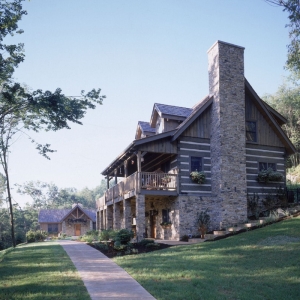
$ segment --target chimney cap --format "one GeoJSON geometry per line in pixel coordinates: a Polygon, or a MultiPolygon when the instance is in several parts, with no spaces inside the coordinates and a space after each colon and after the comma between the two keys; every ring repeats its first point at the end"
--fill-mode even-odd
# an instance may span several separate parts
{"type": "Polygon", "coordinates": [[[217,44],[223,44],[234,47],[239,48],[244,50],[246,48],[241,46],[240,46],[230,43],[225,42],[223,41],[217,40],[207,51],[207,53],[210,52],[211,49],[217,44]]]}

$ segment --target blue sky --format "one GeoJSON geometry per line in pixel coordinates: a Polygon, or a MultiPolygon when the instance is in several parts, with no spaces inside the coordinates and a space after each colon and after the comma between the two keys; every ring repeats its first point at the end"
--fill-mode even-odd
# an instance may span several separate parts
{"type": "MultiPolygon", "coordinates": [[[[79,95],[82,89],[87,91],[93,88],[100,88],[107,97],[103,105],[87,113],[82,126],[72,124],[71,129],[55,132],[34,134],[30,133],[37,141],[50,143],[57,152],[52,154],[50,162],[40,156],[25,135],[18,138],[17,142],[13,145],[9,163],[12,183],[22,184],[27,181],[38,180],[56,183],[59,187],[94,188],[102,179],[100,172],[134,139],[137,121],[149,121],[154,102],[189,107],[208,94],[208,70],[207,51],[217,39],[245,47],[245,76],[259,95],[275,92],[287,74],[284,68],[288,42],[287,15],[278,7],[271,6],[262,0],[148,0],[140,1],[126,0],[63,0],[30,0],[23,4],[28,13],[20,23],[20,28],[26,30],[24,34],[8,39],[14,43],[21,42],[25,44],[26,61],[20,65],[15,74],[15,79],[33,89],[51,90],[60,87],[66,95],[79,95]]],[[[20,203],[26,201],[21,196],[14,193],[15,200],[20,203]]]]}

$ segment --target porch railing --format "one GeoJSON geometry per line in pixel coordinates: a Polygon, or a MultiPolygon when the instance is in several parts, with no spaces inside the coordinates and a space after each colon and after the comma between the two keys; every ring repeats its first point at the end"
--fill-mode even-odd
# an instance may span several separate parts
{"type": "Polygon", "coordinates": [[[169,190],[173,191],[177,189],[177,181],[178,175],[174,174],[163,173],[143,172],[139,172],[141,173],[136,172],[123,180],[116,185],[111,188],[107,190],[103,196],[97,200],[97,207],[101,207],[106,203],[116,198],[132,191],[138,193],[141,189],[150,190],[169,190]]]}
{"type": "Polygon", "coordinates": [[[175,174],[161,173],[145,172],[141,172],[141,189],[159,190],[163,189],[168,190],[172,190],[176,189],[177,185],[177,175],[175,174]]]}

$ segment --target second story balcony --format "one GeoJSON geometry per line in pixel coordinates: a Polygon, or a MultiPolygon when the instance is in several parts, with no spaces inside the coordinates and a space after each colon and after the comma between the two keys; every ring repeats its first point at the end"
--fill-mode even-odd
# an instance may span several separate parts
{"type": "Polygon", "coordinates": [[[170,195],[174,196],[178,194],[177,187],[178,189],[178,175],[160,172],[136,172],[131,175],[125,178],[114,186],[106,191],[103,197],[100,198],[97,202],[97,207],[103,206],[109,203],[113,200],[118,200],[129,198],[138,194],[153,195],[170,195]]]}

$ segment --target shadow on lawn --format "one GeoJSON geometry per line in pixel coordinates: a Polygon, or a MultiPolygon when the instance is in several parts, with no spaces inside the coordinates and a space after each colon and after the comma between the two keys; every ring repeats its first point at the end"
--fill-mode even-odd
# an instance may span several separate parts
{"type": "Polygon", "coordinates": [[[282,235],[300,237],[300,218],[285,222],[235,236],[219,241],[186,246],[178,246],[144,255],[133,257],[129,256],[115,259],[118,264],[123,267],[151,293],[158,299],[293,299],[298,299],[300,291],[299,281],[300,277],[300,271],[299,242],[287,243],[283,245],[262,246],[259,242],[268,237],[276,237],[282,235]]]}

